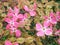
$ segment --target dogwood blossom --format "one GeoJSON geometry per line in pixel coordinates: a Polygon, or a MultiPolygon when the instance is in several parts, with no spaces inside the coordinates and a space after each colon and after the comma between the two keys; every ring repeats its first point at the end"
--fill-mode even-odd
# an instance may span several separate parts
{"type": "Polygon", "coordinates": [[[8,18],[5,18],[5,22],[9,23],[8,24],[8,25],[18,27],[19,25],[20,24],[13,19],[14,20],[12,20],[8,18]]]}
{"type": "Polygon", "coordinates": [[[14,32],[16,37],[20,37],[21,36],[21,32],[18,28],[19,26],[19,22],[17,21],[19,18],[19,21],[25,20],[27,17],[27,15],[26,14],[22,15],[24,14],[19,14],[19,9],[16,7],[14,7],[14,10],[10,8],[10,10],[9,10],[7,15],[5,19],[4,17],[4,21],[8,23],[6,27],[6,29],[10,31],[10,34],[14,34],[14,32]]]}
{"type": "Polygon", "coordinates": [[[9,29],[11,29],[10,32],[11,36],[13,34],[15,34],[16,37],[20,37],[21,35],[21,31],[16,28],[12,27],[9,29]]]}
{"type": "Polygon", "coordinates": [[[51,28],[50,28],[45,25],[46,26],[39,24],[41,23],[37,23],[36,25],[37,35],[38,36],[50,35],[52,35],[52,31],[53,32],[51,28]]]}
{"type": "Polygon", "coordinates": [[[29,12],[30,16],[36,16],[36,11],[35,11],[37,7],[36,3],[34,3],[33,8],[34,9],[31,9],[27,6],[26,5],[23,7],[25,11],[29,12]]]}
{"type": "Polygon", "coordinates": [[[44,16],[45,20],[44,22],[46,26],[47,24],[48,26],[52,24],[56,24],[57,22],[56,16],[55,16],[53,12],[51,12],[49,16],[44,16]]]}

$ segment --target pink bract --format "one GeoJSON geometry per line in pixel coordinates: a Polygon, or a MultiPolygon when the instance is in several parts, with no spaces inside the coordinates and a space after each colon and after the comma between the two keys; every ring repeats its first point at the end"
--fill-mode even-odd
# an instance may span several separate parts
{"type": "Polygon", "coordinates": [[[16,30],[15,35],[17,36],[15,37],[20,37],[21,35],[21,31],[20,30],[16,30]]]}
{"type": "Polygon", "coordinates": [[[15,28],[11,28],[10,32],[11,36],[14,32],[15,34],[16,37],[20,37],[21,35],[21,31],[15,28]]]}
{"type": "Polygon", "coordinates": [[[20,45],[16,42],[12,43],[15,45],[20,45]]]}
{"type": "Polygon", "coordinates": [[[29,12],[30,8],[29,10],[28,6],[24,5],[26,6],[23,7],[25,11],[29,12]]]}
{"type": "Polygon", "coordinates": [[[44,32],[41,30],[39,31],[38,31],[36,35],[39,36],[45,36],[44,32]]]}
{"type": "Polygon", "coordinates": [[[36,30],[38,31],[42,30],[41,27],[42,29],[42,25],[39,23],[37,23],[36,26],[36,30]]]}
{"type": "Polygon", "coordinates": [[[19,9],[16,5],[14,8],[15,9],[9,8],[8,13],[12,13],[17,14],[19,13],[19,9]]]}
{"type": "Polygon", "coordinates": [[[52,35],[52,31],[53,33],[52,29],[49,29],[49,28],[45,30],[45,34],[48,35],[52,35]]]}
{"type": "Polygon", "coordinates": [[[17,14],[19,13],[19,9],[16,5],[14,8],[14,13],[17,14]]]}
{"type": "Polygon", "coordinates": [[[37,13],[33,10],[30,10],[29,12],[31,16],[35,16],[36,14],[37,13]]]}

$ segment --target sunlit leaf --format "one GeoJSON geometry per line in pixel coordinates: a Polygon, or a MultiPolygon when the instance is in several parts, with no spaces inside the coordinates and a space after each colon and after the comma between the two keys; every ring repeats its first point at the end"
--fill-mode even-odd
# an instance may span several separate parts
{"type": "Polygon", "coordinates": [[[17,38],[16,41],[21,44],[25,42],[25,38],[19,37],[21,38],[17,38]]]}
{"type": "Polygon", "coordinates": [[[34,40],[34,38],[33,37],[29,37],[25,39],[27,40],[24,42],[28,43],[32,43],[34,40]]]}

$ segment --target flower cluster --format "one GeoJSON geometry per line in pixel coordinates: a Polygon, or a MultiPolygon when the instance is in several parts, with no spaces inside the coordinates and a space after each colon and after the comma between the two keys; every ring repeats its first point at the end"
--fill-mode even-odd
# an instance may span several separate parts
{"type": "MultiPolygon", "coordinates": [[[[59,17],[60,18],[60,14],[59,14],[60,12],[57,12],[56,15],[52,11],[49,16],[44,16],[44,21],[43,24],[38,23],[36,24],[36,30],[39,31],[37,32],[37,36],[45,36],[45,35],[52,35],[53,32],[53,27],[54,25],[57,24],[57,21],[60,21],[59,17]]],[[[60,33],[60,30],[55,33],[56,35],[60,35],[59,33],[60,33]],[[57,33],[57,34],[56,33],[57,33]]]]}
{"type": "Polygon", "coordinates": [[[27,18],[27,14],[26,13],[24,14],[20,14],[19,11],[18,7],[14,7],[14,11],[11,7],[8,11],[8,13],[5,19],[4,18],[5,22],[7,22],[8,23],[6,27],[6,29],[10,31],[10,35],[11,34],[15,33],[16,37],[20,37],[21,36],[21,32],[18,28],[22,22],[25,22],[23,21],[27,18]]]}

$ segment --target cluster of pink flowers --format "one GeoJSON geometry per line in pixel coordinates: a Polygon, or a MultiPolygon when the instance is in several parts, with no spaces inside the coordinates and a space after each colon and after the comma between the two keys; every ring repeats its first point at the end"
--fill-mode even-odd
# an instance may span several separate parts
{"type": "Polygon", "coordinates": [[[5,43],[5,45],[20,45],[16,42],[12,43],[8,40],[6,40],[5,43]]]}
{"type": "Polygon", "coordinates": [[[10,34],[16,33],[15,34],[16,37],[20,37],[21,36],[21,32],[18,28],[20,25],[22,21],[23,23],[26,18],[27,20],[27,14],[26,13],[24,14],[20,14],[19,11],[18,7],[14,7],[14,11],[11,7],[8,11],[8,13],[5,19],[4,18],[5,22],[7,22],[8,23],[6,27],[6,29],[10,31],[10,34]]]}
{"type": "MultiPolygon", "coordinates": [[[[19,13],[19,10],[18,7],[14,7],[14,9],[11,8],[8,10],[8,13],[5,19],[3,20],[8,23],[6,27],[6,29],[10,31],[10,33],[12,35],[12,34],[15,34],[16,37],[20,37],[21,36],[21,31],[18,29],[18,27],[21,27],[20,25],[21,25],[22,23],[24,23],[24,20],[28,18],[27,13],[24,14],[19,13]]],[[[36,9],[36,4],[34,3],[34,9],[29,9],[27,6],[24,6],[24,10],[27,11],[30,14],[30,16],[35,16],[36,15],[35,9],[36,9]]],[[[17,42],[11,43],[11,41],[8,40],[5,41],[5,45],[19,45],[17,42]]],[[[23,27],[23,26],[22,26],[23,27]]]]}
{"type": "MultiPolygon", "coordinates": [[[[49,35],[49,36],[52,35],[53,32],[53,26],[56,24],[57,24],[58,21],[60,22],[60,12],[56,12],[56,14],[55,14],[52,12],[49,14],[49,16],[44,16],[44,21],[43,24],[38,23],[36,24],[37,36],[45,36],[45,35],[49,35]]],[[[55,33],[56,35],[60,35],[59,33],[60,33],[60,30],[55,33]],[[57,34],[56,33],[57,33],[57,34]]]]}
{"type": "MultiPolygon", "coordinates": [[[[25,20],[25,19],[29,18],[28,17],[27,13],[22,14],[18,12],[20,11],[19,10],[18,7],[14,7],[14,9],[10,8],[8,11],[8,13],[5,19],[3,20],[8,23],[6,27],[7,30],[9,30],[11,35],[14,34],[15,34],[16,37],[20,37],[21,35],[21,31],[18,29],[20,26],[25,20]]],[[[42,24],[39,22],[36,23],[36,28],[37,34],[35,35],[40,36],[42,36],[40,37],[47,35],[47,36],[51,36],[53,33],[53,26],[57,24],[57,22],[60,22],[60,12],[58,11],[57,10],[56,14],[52,12],[50,12],[50,13],[47,17],[46,14],[43,18],[44,20],[42,24]]],[[[34,9],[31,9],[27,6],[26,5],[23,7],[25,11],[29,13],[31,17],[32,16],[36,16],[36,10],[37,6],[36,3],[34,3],[33,8],[34,9]]],[[[5,43],[5,45],[20,45],[16,42],[12,43],[8,40],[6,40],[5,43]]],[[[60,30],[59,30],[55,32],[55,36],[56,35],[60,36],[60,30]]],[[[59,42],[60,44],[60,39],[59,42]]],[[[22,25],[22,27],[23,27],[23,26],[22,25]]]]}

